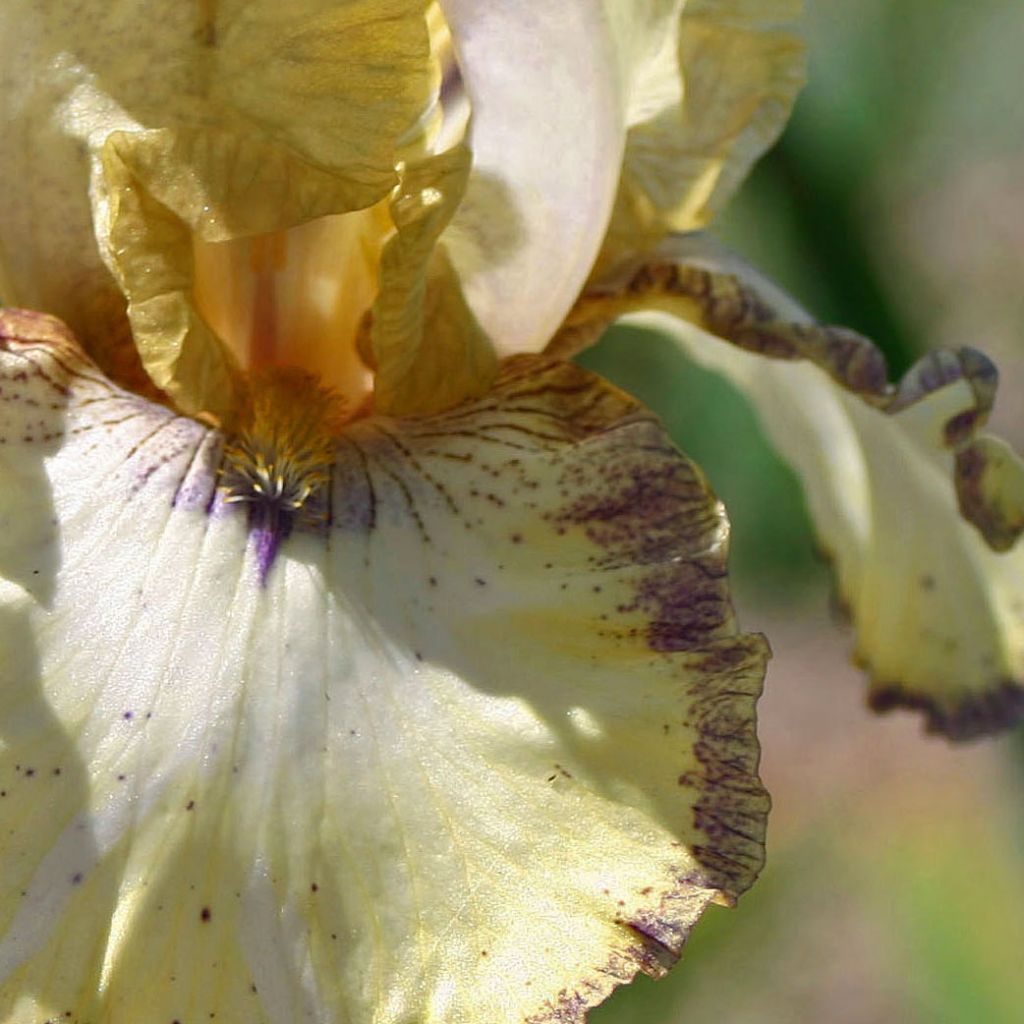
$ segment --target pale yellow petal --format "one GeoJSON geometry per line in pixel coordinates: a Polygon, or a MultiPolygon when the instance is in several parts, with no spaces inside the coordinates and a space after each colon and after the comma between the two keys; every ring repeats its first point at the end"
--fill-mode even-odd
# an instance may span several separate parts
{"type": "Polygon", "coordinates": [[[220,409],[230,391],[231,362],[197,314],[193,301],[192,236],[211,241],[286,229],[314,217],[366,207],[384,197],[395,182],[394,165],[401,145],[430,101],[435,80],[422,4],[416,0],[311,0],[285,5],[266,2],[181,3],[92,0],[76,5],[73,16],[60,0],[15,0],[0,11],[0,42],[4,49],[0,95],[6,142],[0,160],[4,262],[13,292],[5,301],[29,303],[63,314],[109,366],[118,359],[110,350],[111,323],[125,343],[123,291],[145,369],[187,410],[220,409]]]}
{"type": "Polygon", "coordinates": [[[376,370],[374,400],[376,410],[393,415],[426,415],[454,406],[466,398],[479,396],[489,388],[498,370],[495,349],[468,308],[446,251],[436,243],[464,195],[471,157],[467,149],[460,147],[403,168],[390,208],[396,231],[382,252],[379,293],[372,311],[372,349],[376,370]]]}
{"type": "Polygon", "coordinates": [[[340,439],[326,521],[295,528],[264,577],[243,513],[216,491],[223,437],[109,385],[47,317],[0,314],[0,480],[0,557],[0,654],[9,669],[0,714],[0,1019],[150,1024],[213,1019],[252,1024],[520,1024],[523,1020],[582,1023],[585,1010],[639,970],[658,975],[677,957],[689,929],[709,901],[733,902],[759,871],[767,800],[757,776],[753,710],[767,654],[763,638],[738,633],[725,588],[727,521],[697,470],[671,447],[657,423],[633,402],[575,367],[526,358],[508,365],[488,396],[434,418],[360,420],[340,439]]]}
{"type": "Polygon", "coordinates": [[[606,269],[614,258],[647,246],[669,231],[684,231],[703,226],[727,201],[757,159],[775,140],[786,123],[793,102],[804,81],[804,51],[793,24],[800,11],[799,0],[654,0],[639,5],[625,0],[604,0],[618,38],[628,101],[626,142],[621,181],[599,268],[606,269]]]}
{"type": "Polygon", "coordinates": [[[927,354],[896,386],[888,383],[883,356],[868,340],[849,330],[818,325],[788,297],[730,254],[700,235],[674,238],[645,258],[627,262],[583,300],[554,348],[566,355],[589,342],[610,318],[643,309],[672,314],[674,321],[655,314],[694,359],[725,374],[751,401],[773,443],[798,472],[821,545],[834,561],[840,596],[856,627],[856,657],[872,675],[870,701],[879,708],[905,705],[925,710],[930,728],[960,739],[1013,725],[1024,713],[1024,552],[1019,545],[1003,554],[1021,528],[1021,463],[1002,446],[978,434],[994,399],[996,373],[986,358],[972,349],[927,354]]]}
{"type": "Polygon", "coordinates": [[[990,435],[981,435],[958,451],[956,480],[961,513],[981,530],[989,544],[996,550],[1008,550],[1013,547],[1024,528],[1024,461],[1006,442],[990,435]]]}
{"type": "Polygon", "coordinates": [[[193,248],[195,241],[222,242],[242,236],[266,235],[277,226],[303,223],[347,208],[351,199],[349,182],[311,166],[295,167],[291,156],[276,146],[223,131],[211,132],[180,129],[173,131],[117,133],[109,138],[101,154],[104,183],[109,192],[98,227],[109,243],[111,267],[126,297],[133,334],[148,375],[186,412],[208,411],[224,418],[236,405],[237,360],[210,328],[196,301],[193,248]]]}

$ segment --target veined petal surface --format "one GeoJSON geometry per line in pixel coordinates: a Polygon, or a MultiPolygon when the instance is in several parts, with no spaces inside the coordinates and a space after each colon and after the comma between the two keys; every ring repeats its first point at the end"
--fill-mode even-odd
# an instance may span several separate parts
{"type": "Polygon", "coordinates": [[[1,299],[55,311],[69,321],[106,366],[119,372],[132,357],[124,317],[127,298],[135,339],[148,373],[188,411],[211,408],[231,391],[230,362],[194,309],[192,237],[208,242],[282,230],[316,217],[368,207],[392,188],[399,144],[429,104],[436,82],[421,0],[305,0],[285,6],[260,0],[210,0],[192,4],[166,0],[84,0],[71,6],[61,0],[13,0],[0,10],[0,110],[6,133],[0,161],[3,274],[13,291],[1,299]]]}
{"type": "Polygon", "coordinates": [[[382,252],[379,293],[373,307],[371,339],[375,369],[374,408],[384,414],[408,416],[435,413],[485,392],[494,380],[498,362],[495,350],[468,306],[444,245],[435,244],[464,195],[472,156],[463,145],[403,166],[389,209],[396,230],[382,252]]]}
{"type": "Polygon", "coordinates": [[[801,4],[794,0],[604,0],[618,45],[628,130],[617,197],[597,271],[599,275],[620,256],[641,250],[671,231],[687,231],[704,226],[729,199],[756,160],[778,138],[805,78],[803,44],[794,31],[801,4]]]}
{"type": "Polygon", "coordinates": [[[925,711],[929,729],[962,739],[1011,726],[1024,714],[1024,553],[1013,543],[1024,521],[1024,473],[1020,460],[1002,443],[979,433],[994,400],[996,371],[986,357],[971,349],[928,353],[895,385],[888,382],[884,358],[871,342],[850,330],[816,324],[792,299],[707,237],[674,236],[647,257],[626,261],[583,298],[552,350],[565,355],[584,347],[614,317],[647,308],[695,360],[726,375],[749,398],[770,438],[799,474],[820,542],[834,563],[840,597],[856,627],[856,655],[872,675],[870,700],[875,707],[911,706],[925,711]]]}
{"type": "Polygon", "coordinates": [[[767,799],[757,777],[753,710],[767,655],[762,637],[738,634],[725,587],[726,519],[697,470],[673,449],[649,413],[582,370],[526,356],[508,363],[489,395],[433,418],[360,420],[341,439],[322,523],[294,529],[264,580],[244,514],[216,490],[222,436],[111,386],[49,317],[6,311],[0,323],[0,645],[6,680],[0,692],[0,1018],[26,1024],[49,1018],[80,1024],[162,1024],[216,1019],[254,1024],[572,1022],[639,969],[658,975],[673,959],[708,901],[733,902],[760,868],[767,799]]]}

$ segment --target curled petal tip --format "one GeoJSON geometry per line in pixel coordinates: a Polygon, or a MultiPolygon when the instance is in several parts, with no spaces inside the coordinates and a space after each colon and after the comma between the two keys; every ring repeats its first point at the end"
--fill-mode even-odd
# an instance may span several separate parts
{"type": "Polygon", "coordinates": [[[884,360],[871,342],[852,331],[817,324],[796,304],[740,260],[704,236],[693,234],[669,240],[648,254],[630,257],[582,296],[562,336],[553,342],[556,351],[590,338],[613,317],[652,309],[692,358],[728,376],[750,400],[771,439],[800,475],[820,543],[831,553],[841,597],[856,630],[858,660],[872,678],[871,700],[875,707],[907,706],[925,712],[928,729],[961,739],[1012,726],[1020,718],[1024,652],[1021,645],[1024,567],[1017,539],[1024,526],[1024,462],[1004,443],[979,433],[993,405],[997,375],[989,359],[971,348],[927,353],[895,384],[887,380],[884,360]]]}

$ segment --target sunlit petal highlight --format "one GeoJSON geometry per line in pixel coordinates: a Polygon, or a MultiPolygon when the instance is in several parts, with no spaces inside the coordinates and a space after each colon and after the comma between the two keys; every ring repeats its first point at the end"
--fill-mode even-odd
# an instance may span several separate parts
{"type": "Polygon", "coordinates": [[[436,417],[405,420],[375,416],[352,423],[339,440],[324,520],[297,525],[265,572],[244,511],[218,485],[225,437],[109,385],[52,319],[6,311],[1,318],[0,473],[24,486],[0,492],[0,642],[12,674],[2,693],[0,760],[0,1012],[135,1024],[210,1018],[268,1023],[582,1021],[585,1010],[638,971],[663,973],[708,901],[733,902],[760,870],[767,799],[757,777],[753,711],[767,652],[762,637],[737,633],[726,586],[727,522],[698,471],[673,449],[649,413],[580,369],[526,357],[508,364],[488,395],[436,417]]]}

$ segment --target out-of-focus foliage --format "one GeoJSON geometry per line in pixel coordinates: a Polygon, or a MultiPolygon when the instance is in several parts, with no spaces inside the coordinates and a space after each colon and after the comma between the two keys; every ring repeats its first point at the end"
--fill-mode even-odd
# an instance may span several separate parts
{"type": "MultiPolygon", "coordinates": [[[[814,608],[828,591],[828,573],[817,559],[795,478],[766,445],[744,400],[719,379],[693,366],[657,335],[619,327],[583,359],[658,411],[678,443],[702,465],[730,512],[740,609],[745,628],[770,631],[776,653],[762,704],[763,775],[774,800],[767,871],[736,910],[710,912],[695,933],[682,963],[664,982],[639,982],[590,1015],[595,1024],[804,1024],[887,1024],[891,1021],[1008,1024],[1021,1020],[1024,990],[1018,955],[1024,947],[1024,758],[1014,737],[958,749],[921,735],[918,721],[907,714],[878,719],[863,707],[855,670],[841,668],[849,639],[814,608]]],[[[782,143],[761,163],[715,230],[825,320],[854,327],[879,342],[896,374],[929,346],[968,344],[988,350],[1000,363],[1004,381],[997,428],[1020,447],[1024,431],[1024,294],[1020,286],[1024,233],[1024,106],[1019,101],[1019,46],[1024,34],[1024,8],[1014,0],[809,0],[810,81],[782,143]]]]}

